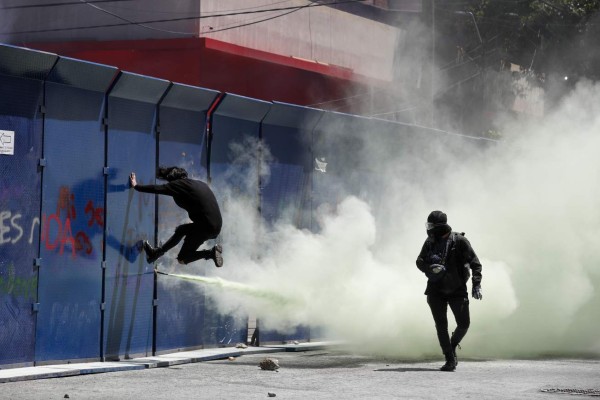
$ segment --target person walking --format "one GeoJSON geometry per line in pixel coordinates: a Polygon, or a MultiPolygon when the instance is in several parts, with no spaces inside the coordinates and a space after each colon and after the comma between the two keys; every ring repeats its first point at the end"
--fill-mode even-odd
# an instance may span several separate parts
{"type": "Polygon", "coordinates": [[[177,259],[180,264],[187,264],[202,259],[212,259],[216,267],[223,267],[222,247],[219,243],[207,250],[196,250],[207,240],[216,238],[220,233],[222,226],[222,218],[219,206],[214,194],[205,182],[189,178],[186,170],[179,167],[174,166],[170,167],[158,167],[156,175],[158,179],[167,180],[167,184],[157,185],[141,185],[137,183],[135,172],[130,173],[130,184],[136,191],[140,192],[171,196],[177,205],[187,211],[192,222],[178,226],[172,236],[161,246],[155,248],[147,241],[142,242],[148,264],[152,263],[178,244],[183,238],[183,244],[178,254],[177,259]]]}
{"type": "Polygon", "coordinates": [[[441,368],[442,371],[454,371],[458,363],[456,349],[468,331],[470,324],[469,302],[467,284],[472,272],[472,298],[482,300],[481,282],[482,278],[482,266],[470,243],[463,233],[453,232],[451,227],[447,223],[447,215],[441,211],[437,210],[429,214],[426,225],[427,237],[417,258],[416,265],[428,278],[425,294],[434,320],[438,340],[446,361],[441,368]],[[447,309],[449,305],[457,325],[450,338],[448,328],[447,309]]]}

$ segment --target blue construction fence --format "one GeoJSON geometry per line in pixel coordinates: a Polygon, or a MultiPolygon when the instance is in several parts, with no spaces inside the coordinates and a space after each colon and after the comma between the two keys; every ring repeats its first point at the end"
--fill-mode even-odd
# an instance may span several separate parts
{"type": "MultiPolygon", "coordinates": [[[[448,140],[448,134],[392,122],[243,97],[134,74],[111,67],[7,45],[0,46],[0,368],[74,361],[109,360],[152,355],[176,350],[235,345],[248,339],[247,322],[218,313],[208,297],[200,296],[197,285],[181,285],[175,294],[164,277],[155,275],[152,265],[147,264],[138,246],[141,240],[162,241],[186,215],[169,200],[128,190],[128,174],[135,170],[140,184],[154,183],[156,165],[179,165],[214,185],[230,185],[254,201],[264,221],[276,221],[284,210],[294,209],[294,222],[299,228],[314,229],[313,212],[321,203],[335,201],[341,194],[338,188],[366,179],[376,183],[378,175],[359,163],[358,153],[368,146],[370,132],[397,138],[398,146],[386,149],[390,158],[410,153],[434,138],[448,140]],[[263,182],[258,174],[250,187],[231,180],[231,169],[236,167],[231,145],[251,138],[262,143],[269,153],[270,180],[263,182]]],[[[301,326],[292,334],[261,328],[261,343],[292,340],[311,341],[319,333],[317,328],[301,326]]],[[[249,157],[259,160],[263,155],[259,147],[248,147],[249,157]]]]}

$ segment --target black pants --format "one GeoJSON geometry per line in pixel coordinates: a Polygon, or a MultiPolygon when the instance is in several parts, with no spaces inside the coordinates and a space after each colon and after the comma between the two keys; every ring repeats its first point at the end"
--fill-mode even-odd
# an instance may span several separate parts
{"type": "Polygon", "coordinates": [[[212,255],[210,250],[206,250],[196,251],[207,240],[216,238],[219,233],[212,230],[208,230],[200,224],[196,223],[190,223],[181,225],[176,228],[174,233],[161,247],[162,252],[166,252],[177,245],[183,238],[184,240],[183,244],[176,259],[181,263],[187,264],[200,259],[209,259],[212,255]]]}
{"type": "Polygon", "coordinates": [[[431,294],[427,296],[427,301],[431,310],[435,325],[439,343],[443,353],[447,353],[457,346],[466,334],[470,325],[469,300],[465,297],[448,297],[443,295],[431,294]],[[448,329],[448,323],[447,312],[448,304],[452,310],[457,326],[450,339],[448,329]]]}

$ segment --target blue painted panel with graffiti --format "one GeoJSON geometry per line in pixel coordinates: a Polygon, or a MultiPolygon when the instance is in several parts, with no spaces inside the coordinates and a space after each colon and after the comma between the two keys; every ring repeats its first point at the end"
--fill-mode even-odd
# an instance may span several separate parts
{"type": "Polygon", "coordinates": [[[41,175],[38,171],[38,164],[41,153],[42,120],[38,110],[43,90],[42,81],[26,79],[10,78],[0,75],[0,85],[2,92],[0,103],[0,310],[0,364],[15,364],[32,363],[34,358],[35,316],[32,305],[37,302],[37,271],[34,267],[34,259],[38,257],[41,175]]]}
{"type": "Polygon", "coordinates": [[[46,164],[44,168],[41,227],[41,251],[42,264],[39,275],[39,307],[36,337],[36,361],[99,358],[102,281],[104,214],[104,130],[101,122],[104,111],[104,94],[57,84],[47,83],[46,96],[47,111],[44,138],[44,149],[46,164]]]}

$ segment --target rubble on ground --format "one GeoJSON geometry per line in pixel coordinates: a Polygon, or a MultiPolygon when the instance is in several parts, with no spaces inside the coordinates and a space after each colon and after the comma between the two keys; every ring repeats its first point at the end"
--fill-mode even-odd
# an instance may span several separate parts
{"type": "Polygon", "coordinates": [[[279,367],[278,361],[277,359],[269,358],[264,358],[259,364],[260,368],[263,370],[268,370],[275,371],[280,368],[279,367]]]}

